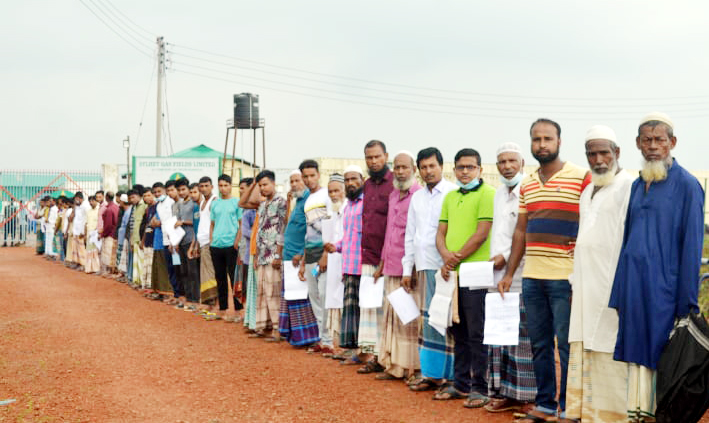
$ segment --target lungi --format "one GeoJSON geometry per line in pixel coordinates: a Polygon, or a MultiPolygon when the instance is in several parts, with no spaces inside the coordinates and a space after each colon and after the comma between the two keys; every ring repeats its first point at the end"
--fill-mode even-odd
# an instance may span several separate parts
{"type": "MultiPolygon", "coordinates": [[[[379,362],[385,367],[385,372],[395,377],[401,378],[406,375],[411,376],[415,370],[420,368],[418,348],[419,318],[404,325],[392,306],[387,299],[387,295],[401,287],[402,276],[386,276],[383,304],[383,313],[381,330],[379,362]]],[[[417,291],[420,284],[411,293],[420,309],[419,295],[417,291]]]]}
{"type": "Polygon", "coordinates": [[[566,400],[566,418],[580,419],[585,423],[623,423],[628,421],[628,363],[614,361],[612,353],[595,352],[583,349],[583,342],[572,342],[570,346],[566,400]]]}
{"type": "Polygon", "coordinates": [[[73,252],[74,248],[73,241],[73,235],[71,231],[68,231],[68,233],[66,236],[66,244],[65,259],[65,263],[73,263],[74,261],[73,252]]]}
{"type": "Polygon", "coordinates": [[[152,289],[152,266],[154,251],[152,247],[146,247],[142,250],[143,260],[143,271],[141,275],[142,289],[152,289]]]}
{"type": "Polygon", "coordinates": [[[206,245],[200,248],[200,304],[215,304],[217,297],[217,284],[215,276],[215,273],[211,257],[210,246],[206,245]]]}
{"type": "Polygon", "coordinates": [[[316,319],[308,299],[298,300],[286,300],[283,296],[284,291],[282,289],[281,296],[278,329],[281,336],[287,340],[292,346],[301,346],[313,344],[319,342],[319,330],[316,319]]]}
{"type": "Polygon", "coordinates": [[[37,228],[36,239],[36,253],[39,254],[43,254],[45,250],[45,236],[44,231],[43,233],[39,227],[37,228]]]}
{"type": "Polygon", "coordinates": [[[528,334],[526,322],[526,310],[520,297],[520,310],[519,341],[517,346],[488,346],[488,396],[495,398],[508,398],[523,402],[534,402],[536,395],[536,382],[533,364],[533,356],[531,346],[531,341],[528,334]]]}
{"type": "Polygon", "coordinates": [[[144,251],[140,247],[140,243],[138,242],[133,244],[132,259],[132,280],[134,284],[138,284],[142,286],[142,278],[144,262],[144,251]]]}
{"type": "Polygon", "coordinates": [[[251,330],[255,330],[256,326],[257,291],[257,281],[255,261],[253,254],[250,258],[250,264],[248,265],[247,284],[247,293],[245,307],[245,311],[244,326],[251,330]]]}
{"type": "Polygon", "coordinates": [[[84,267],[86,263],[86,250],[85,241],[83,237],[73,236],[72,240],[73,252],[73,259],[72,261],[84,267]]]}
{"type": "Polygon", "coordinates": [[[340,342],[340,348],[354,349],[358,347],[358,337],[360,316],[359,299],[359,291],[360,275],[354,275],[344,274],[343,277],[344,290],[343,305],[341,319],[340,342]]]}
{"type": "Polygon", "coordinates": [[[166,259],[162,249],[153,251],[151,278],[152,289],[161,293],[166,294],[172,292],[172,286],[169,279],[168,267],[166,259]]]}
{"type": "Polygon", "coordinates": [[[649,417],[654,419],[656,408],[656,378],[657,372],[646,367],[633,363],[628,363],[628,375],[627,408],[630,421],[643,421],[649,417]]]}
{"type": "Polygon", "coordinates": [[[47,255],[52,256],[52,257],[56,255],[56,253],[53,247],[54,247],[54,237],[55,231],[52,229],[47,228],[45,235],[45,242],[44,253],[47,255]]]}
{"type": "Polygon", "coordinates": [[[101,260],[101,265],[105,267],[115,267],[116,245],[116,240],[110,236],[108,236],[102,239],[101,260]]]}
{"type": "Polygon", "coordinates": [[[279,313],[282,285],[281,273],[280,269],[276,269],[270,264],[257,266],[256,274],[258,278],[256,308],[256,331],[262,331],[270,329],[274,331],[278,331],[278,325],[279,313]]]}
{"type": "Polygon", "coordinates": [[[336,309],[327,309],[327,325],[329,332],[330,336],[333,341],[339,348],[339,343],[341,327],[342,311],[341,307],[336,309]]]}
{"type": "MultiPolygon", "coordinates": [[[[358,345],[363,353],[370,353],[376,355],[379,353],[380,322],[383,320],[383,307],[376,308],[360,309],[358,335],[358,345]]],[[[370,265],[362,265],[362,276],[373,276],[376,270],[376,266],[370,265]]]]}
{"type": "Polygon", "coordinates": [[[128,270],[129,254],[129,242],[125,241],[119,245],[119,249],[117,257],[118,270],[126,274],[128,270]]]}
{"type": "Polygon", "coordinates": [[[435,293],[435,276],[436,270],[424,270],[417,272],[418,283],[423,284],[422,288],[425,289],[425,302],[422,308],[423,320],[423,324],[419,341],[419,352],[422,376],[433,379],[437,379],[454,380],[454,342],[452,336],[448,330],[443,337],[438,331],[428,324],[428,310],[431,301],[435,293]]]}
{"type": "Polygon", "coordinates": [[[86,254],[85,273],[94,273],[100,271],[100,266],[99,251],[95,244],[93,244],[87,237],[86,244],[86,254]]]}
{"type": "Polygon", "coordinates": [[[60,261],[64,261],[65,257],[64,245],[64,235],[62,231],[57,231],[54,236],[53,247],[54,251],[58,256],[60,261]]]}

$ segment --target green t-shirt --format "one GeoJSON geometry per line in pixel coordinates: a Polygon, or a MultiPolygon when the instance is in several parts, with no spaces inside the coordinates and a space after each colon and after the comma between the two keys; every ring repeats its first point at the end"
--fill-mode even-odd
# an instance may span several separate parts
{"type": "MultiPolygon", "coordinates": [[[[459,251],[477,230],[478,221],[493,221],[495,188],[482,182],[475,190],[464,194],[457,190],[449,192],[443,201],[439,220],[448,224],[446,239],[446,247],[451,251],[459,251]]],[[[476,252],[461,261],[465,262],[489,261],[490,257],[490,236],[485,241],[476,252]]]]}

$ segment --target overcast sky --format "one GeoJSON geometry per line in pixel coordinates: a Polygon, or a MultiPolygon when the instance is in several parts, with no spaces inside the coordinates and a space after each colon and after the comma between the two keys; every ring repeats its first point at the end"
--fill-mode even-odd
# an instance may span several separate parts
{"type": "MultiPolygon", "coordinates": [[[[485,162],[493,162],[496,146],[513,140],[528,150],[530,122],[543,115],[562,124],[562,158],[584,165],[583,137],[590,125],[607,124],[617,131],[624,167],[638,168],[640,157],[633,142],[639,119],[652,110],[664,110],[674,119],[678,145],[674,155],[688,169],[708,169],[706,130],[709,126],[709,26],[707,1],[440,1],[390,0],[348,2],[325,0],[268,1],[66,0],[62,1],[26,0],[4,4],[0,20],[0,78],[2,137],[1,168],[99,169],[100,163],[125,163],[122,139],[130,134],[136,156],[154,155],[156,114],[155,37],[162,34],[168,46],[166,138],[175,152],[201,143],[223,150],[227,119],[232,115],[232,94],[249,91],[260,95],[261,113],[266,120],[267,167],[295,167],[302,159],[321,156],[360,157],[366,140],[381,139],[393,151],[438,146],[448,161],[462,147],[478,148],[485,162]]],[[[239,142],[236,154],[251,157],[253,151],[239,142]]]]}

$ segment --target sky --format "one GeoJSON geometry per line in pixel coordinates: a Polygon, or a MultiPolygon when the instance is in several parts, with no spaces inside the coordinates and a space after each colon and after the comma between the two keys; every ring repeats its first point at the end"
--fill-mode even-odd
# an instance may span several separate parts
{"type": "MultiPolygon", "coordinates": [[[[709,5],[706,1],[554,1],[362,0],[355,2],[317,0],[269,1],[64,0],[54,1],[25,0],[4,5],[0,20],[0,120],[2,127],[0,169],[99,169],[102,163],[126,163],[122,140],[130,135],[132,155],[155,155],[156,123],[155,37],[163,36],[168,45],[164,93],[163,153],[176,152],[202,143],[222,151],[234,93],[249,92],[259,95],[261,115],[265,121],[267,168],[295,168],[302,159],[314,157],[361,157],[364,144],[374,138],[385,142],[391,154],[403,148],[414,152],[429,146],[439,147],[448,162],[461,147],[477,148],[485,163],[494,163],[497,146],[512,140],[529,149],[529,125],[538,117],[552,118],[562,125],[562,158],[585,166],[583,142],[588,127],[603,123],[615,129],[621,149],[621,165],[638,169],[641,158],[634,141],[639,120],[650,111],[665,111],[673,118],[678,142],[674,155],[682,165],[692,170],[708,169],[705,130],[709,125],[709,27],[705,23],[709,5]]],[[[236,155],[252,158],[251,131],[238,132],[236,155]]]]}

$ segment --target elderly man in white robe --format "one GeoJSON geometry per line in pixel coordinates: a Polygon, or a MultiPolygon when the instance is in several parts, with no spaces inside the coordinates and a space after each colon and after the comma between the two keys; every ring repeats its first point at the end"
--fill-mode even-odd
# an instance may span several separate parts
{"type": "Polygon", "coordinates": [[[589,129],[585,140],[586,156],[592,172],[592,183],[580,196],[580,213],[579,230],[574,251],[574,268],[571,280],[573,292],[569,333],[570,351],[566,418],[572,420],[579,419],[585,423],[601,422],[611,423],[628,421],[627,405],[628,363],[614,361],[613,356],[618,328],[618,313],[608,305],[622,243],[630,192],[633,178],[619,167],[618,160],[620,152],[614,131],[609,127],[598,125],[589,129]]]}

